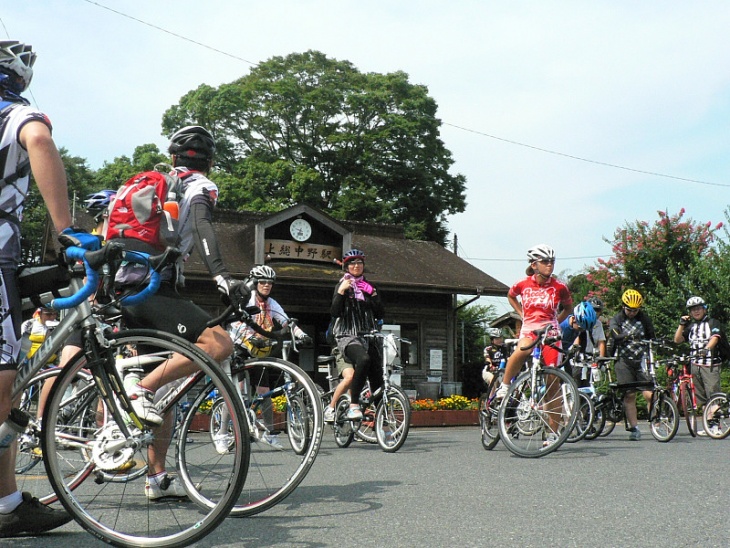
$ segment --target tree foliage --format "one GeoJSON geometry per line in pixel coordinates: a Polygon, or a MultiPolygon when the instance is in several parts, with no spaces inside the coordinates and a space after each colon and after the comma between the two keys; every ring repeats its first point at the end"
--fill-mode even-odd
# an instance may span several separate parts
{"type": "Polygon", "coordinates": [[[326,211],[337,218],[403,224],[409,237],[445,242],[447,231],[445,217],[465,210],[465,177],[448,173],[454,161],[439,136],[440,121],[436,117],[437,106],[425,86],[411,84],[403,71],[385,74],[359,72],[350,62],[331,59],[319,52],[310,51],[271,59],[252,69],[250,74],[218,88],[202,85],[183,96],[179,104],[168,109],[163,118],[163,130],[169,133],[184,125],[199,124],[209,128],[216,138],[218,175],[213,177],[220,183],[221,205],[244,209],[279,210],[297,203],[305,203],[326,211]]]}
{"type": "Polygon", "coordinates": [[[720,274],[730,274],[726,265],[730,250],[728,244],[719,238],[718,232],[724,225],[719,223],[713,227],[711,222],[702,224],[685,217],[685,209],[676,214],[659,211],[657,220],[653,225],[644,220],[627,223],[616,231],[612,240],[605,240],[612,245],[613,256],[607,260],[599,259],[597,267],[590,268],[584,277],[571,282],[571,289],[602,297],[609,309],[618,309],[621,304],[621,295],[628,288],[636,289],[644,296],[645,305],[657,328],[657,332],[666,337],[674,334],[679,316],[686,313],[685,304],[688,296],[701,294],[712,307],[713,315],[723,322],[728,322],[728,304],[730,300],[730,284],[720,274]]]}
{"type": "MultiPolygon", "coordinates": [[[[47,210],[33,179],[31,178],[28,195],[25,200],[21,228],[22,262],[29,265],[40,264],[42,260],[42,253],[45,240],[45,233],[48,216],[47,210]]],[[[86,195],[94,189],[93,172],[88,166],[85,159],[70,155],[64,147],[59,150],[65,168],[68,184],[69,198],[73,212],[76,207],[83,207],[82,202],[86,195]]]]}

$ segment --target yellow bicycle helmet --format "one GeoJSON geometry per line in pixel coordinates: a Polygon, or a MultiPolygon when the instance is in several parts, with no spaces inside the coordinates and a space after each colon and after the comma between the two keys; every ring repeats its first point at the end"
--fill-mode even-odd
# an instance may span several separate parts
{"type": "Polygon", "coordinates": [[[633,289],[628,289],[623,293],[622,297],[622,301],[627,308],[637,309],[641,307],[643,303],[643,297],[637,290],[633,289]]]}

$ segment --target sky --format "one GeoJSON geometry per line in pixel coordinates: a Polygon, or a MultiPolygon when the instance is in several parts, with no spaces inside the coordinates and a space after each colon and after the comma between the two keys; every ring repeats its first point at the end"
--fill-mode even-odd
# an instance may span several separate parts
{"type": "MultiPolygon", "coordinates": [[[[362,72],[406,72],[412,84],[425,85],[438,105],[442,139],[455,160],[452,171],[467,177],[466,210],[447,219],[461,257],[508,286],[524,276],[527,249],[540,242],[556,248],[556,273],[566,278],[611,255],[610,239],[626,222],[658,220],[658,210],[680,211],[697,222],[724,222],[730,176],[728,145],[730,113],[730,3],[723,1],[509,1],[285,1],[273,2],[219,1],[63,0],[27,2],[0,0],[0,36],[31,43],[38,54],[33,82],[26,96],[52,119],[56,144],[83,158],[93,170],[121,155],[131,156],[136,146],[154,142],[164,151],[167,142],[161,132],[162,113],[199,84],[218,86],[246,75],[255,64],[271,58],[312,49],[351,63],[362,72]]],[[[505,299],[480,299],[480,304],[493,304],[499,314],[509,309],[505,299]]]]}

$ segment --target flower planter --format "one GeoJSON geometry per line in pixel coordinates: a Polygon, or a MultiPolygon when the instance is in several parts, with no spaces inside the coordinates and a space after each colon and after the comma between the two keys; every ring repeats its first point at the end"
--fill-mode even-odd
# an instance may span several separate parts
{"type": "Polygon", "coordinates": [[[197,432],[205,432],[209,431],[210,427],[210,418],[211,418],[209,414],[196,414],[193,418],[190,425],[189,430],[197,432]]]}
{"type": "Polygon", "coordinates": [[[430,427],[453,426],[467,426],[478,425],[478,410],[426,410],[422,411],[411,411],[411,427],[430,427]]]}

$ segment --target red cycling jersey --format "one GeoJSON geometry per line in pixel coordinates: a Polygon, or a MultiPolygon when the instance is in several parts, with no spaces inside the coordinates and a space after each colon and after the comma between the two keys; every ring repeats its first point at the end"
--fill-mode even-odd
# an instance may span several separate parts
{"type": "Polygon", "coordinates": [[[564,308],[569,309],[572,305],[572,297],[566,285],[552,277],[541,286],[536,280],[536,276],[532,275],[514,284],[508,292],[511,297],[520,297],[523,314],[523,322],[520,337],[530,336],[531,331],[542,328],[545,324],[550,323],[558,330],[559,326],[557,319],[558,313],[558,305],[562,304],[564,308]]]}

